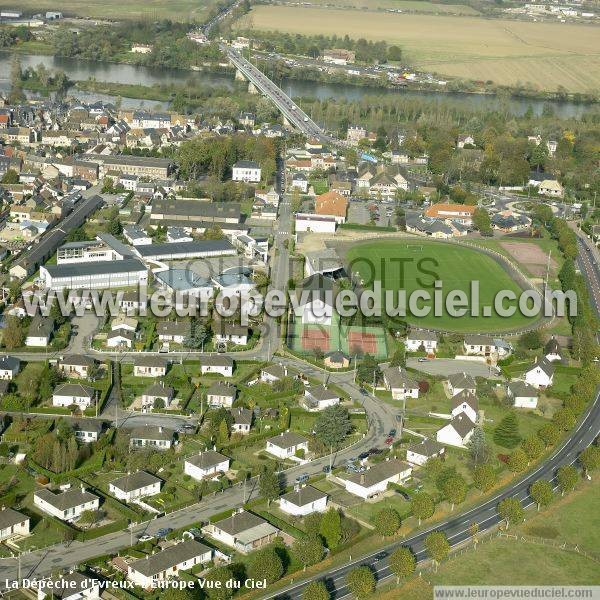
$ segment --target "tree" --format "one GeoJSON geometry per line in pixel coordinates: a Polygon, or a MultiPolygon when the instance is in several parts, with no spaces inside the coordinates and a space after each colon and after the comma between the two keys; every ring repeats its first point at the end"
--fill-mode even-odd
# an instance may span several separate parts
{"type": "Polygon", "coordinates": [[[265,468],[259,476],[259,488],[261,497],[267,500],[269,506],[273,500],[278,499],[281,489],[280,481],[276,472],[271,469],[265,468]]]}
{"type": "Polygon", "coordinates": [[[401,579],[405,579],[411,576],[415,572],[416,566],[416,558],[412,551],[406,547],[401,547],[393,552],[389,559],[389,564],[392,571],[397,576],[397,582],[399,583],[401,579]]]}
{"type": "Polygon", "coordinates": [[[460,504],[465,500],[467,491],[467,484],[463,477],[459,475],[455,475],[445,480],[442,487],[442,490],[447,501],[451,503],[451,511],[453,511],[455,504],[460,504]]]}
{"type": "Polygon", "coordinates": [[[226,420],[224,418],[220,423],[219,427],[219,431],[218,438],[219,436],[219,441],[224,444],[225,443],[229,440],[229,428],[226,420]]]}
{"type": "Polygon", "coordinates": [[[406,353],[405,346],[403,342],[398,342],[397,348],[394,352],[390,361],[390,367],[406,367],[406,353]]]}
{"type": "Polygon", "coordinates": [[[159,596],[160,600],[198,600],[200,597],[200,595],[197,588],[188,588],[168,587],[162,591],[159,596]]]}
{"type": "Polygon", "coordinates": [[[567,408],[561,408],[554,413],[552,420],[559,430],[566,431],[573,429],[575,425],[577,420],[575,415],[571,409],[567,408]]]}
{"type": "Polygon", "coordinates": [[[425,492],[419,492],[412,497],[411,504],[412,515],[419,519],[417,520],[420,527],[422,519],[428,519],[434,514],[435,508],[435,504],[432,496],[425,492]]]}
{"type": "Polygon", "coordinates": [[[493,434],[494,442],[499,445],[506,448],[515,448],[521,440],[519,432],[517,414],[513,411],[506,414],[495,429],[493,434]]]}
{"type": "Polygon", "coordinates": [[[228,600],[233,597],[234,591],[234,587],[227,587],[227,583],[233,580],[237,579],[231,567],[227,565],[212,568],[204,577],[207,582],[205,589],[208,597],[212,600],[228,600]]]}
{"type": "Polygon", "coordinates": [[[559,468],[557,472],[557,481],[562,495],[573,490],[575,487],[579,478],[577,468],[572,465],[566,465],[559,468]]]}
{"type": "Polygon", "coordinates": [[[538,429],[537,434],[540,439],[545,443],[546,447],[552,446],[557,443],[560,436],[560,433],[556,425],[552,423],[547,423],[538,429]]]}
{"type": "Polygon", "coordinates": [[[2,340],[4,347],[10,350],[23,346],[25,339],[25,335],[19,318],[15,316],[9,315],[5,320],[5,326],[2,333],[2,340]]]}
{"type": "Polygon", "coordinates": [[[537,505],[538,510],[539,512],[540,507],[545,507],[549,505],[553,498],[553,489],[551,484],[549,481],[541,479],[532,484],[529,489],[529,493],[531,497],[537,505]]]}
{"type": "Polygon", "coordinates": [[[326,545],[330,550],[334,550],[340,543],[342,536],[341,516],[337,509],[331,508],[322,515],[319,532],[325,541],[326,545]]]}
{"type": "Polygon", "coordinates": [[[493,488],[496,483],[497,479],[496,473],[491,464],[483,464],[481,465],[476,465],[473,470],[472,476],[475,487],[480,490],[482,494],[487,492],[493,488]]]}
{"type": "Polygon", "coordinates": [[[320,580],[318,581],[312,581],[307,584],[305,588],[303,593],[302,600],[330,600],[331,596],[324,582],[320,580]]]}
{"type": "Polygon", "coordinates": [[[586,475],[589,476],[590,471],[597,470],[600,466],[600,449],[596,446],[590,446],[585,449],[579,454],[579,460],[586,475]]]}
{"type": "Polygon", "coordinates": [[[428,554],[434,562],[436,566],[436,571],[439,563],[446,558],[450,550],[450,545],[445,534],[440,531],[435,531],[426,536],[425,541],[425,546],[428,554]]]}
{"type": "Polygon", "coordinates": [[[113,236],[117,236],[121,234],[123,229],[122,230],[122,225],[118,217],[115,217],[109,221],[108,228],[109,233],[113,235],[113,236]]]}
{"type": "Polygon", "coordinates": [[[474,210],[473,216],[473,224],[478,231],[484,236],[490,236],[492,233],[491,221],[490,216],[487,210],[479,207],[474,210]]]}
{"type": "Polygon", "coordinates": [[[401,519],[399,514],[394,508],[383,508],[375,515],[373,523],[377,532],[383,537],[395,535],[401,526],[401,519]]]}
{"type": "Polygon", "coordinates": [[[520,502],[517,498],[508,497],[502,500],[498,505],[498,512],[501,518],[505,520],[507,528],[511,524],[517,524],[522,522],[524,518],[524,511],[520,502]]]}
{"type": "Polygon", "coordinates": [[[472,463],[476,465],[483,464],[489,460],[490,453],[490,449],[483,430],[480,426],[476,426],[468,443],[468,447],[472,463]]]}
{"type": "Polygon", "coordinates": [[[248,570],[250,577],[256,580],[265,580],[268,584],[272,584],[279,580],[283,575],[284,571],[284,567],[281,559],[273,547],[267,547],[256,552],[253,559],[250,564],[248,570]]]}
{"type": "Polygon", "coordinates": [[[532,350],[541,348],[544,344],[544,339],[542,333],[538,330],[532,330],[521,335],[518,342],[518,346],[526,350],[532,350]]]}
{"type": "Polygon", "coordinates": [[[528,459],[526,454],[521,448],[517,448],[509,457],[507,464],[509,470],[514,473],[518,473],[523,472],[527,468],[528,464],[528,459]]]}
{"type": "Polygon", "coordinates": [[[534,460],[540,457],[543,453],[545,448],[544,443],[537,435],[532,435],[526,439],[522,442],[521,447],[527,456],[529,460],[534,460]]]}
{"type": "Polygon", "coordinates": [[[2,185],[3,184],[18,184],[19,182],[19,174],[13,169],[9,168],[3,176],[1,180],[2,185]]]}
{"type": "Polygon", "coordinates": [[[339,405],[333,405],[323,410],[317,418],[314,427],[315,437],[328,447],[337,448],[344,440],[353,427],[347,409],[339,405]]]}
{"type": "Polygon", "coordinates": [[[367,566],[354,567],[348,574],[347,579],[347,584],[355,598],[359,600],[366,598],[375,590],[376,582],[375,576],[371,569],[367,566]]]}
{"type": "Polygon", "coordinates": [[[316,564],[322,560],[325,553],[325,549],[321,539],[318,535],[307,535],[296,540],[293,545],[293,551],[298,560],[303,566],[304,568],[316,564]]]}
{"type": "Polygon", "coordinates": [[[359,381],[370,384],[377,383],[381,375],[381,370],[374,356],[366,354],[360,363],[357,368],[357,377],[359,381]]]}

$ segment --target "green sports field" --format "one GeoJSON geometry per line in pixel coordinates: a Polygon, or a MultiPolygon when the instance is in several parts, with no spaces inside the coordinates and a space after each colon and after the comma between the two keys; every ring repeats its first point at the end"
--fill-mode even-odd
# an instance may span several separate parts
{"type": "Polygon", "coordinates": [[[416,316],[407,305],[406,321],[417,326],[435,328],[449,331],[490,333],[507,331],[527,326],[535,322],[536,318],[526,317],[520,313],[516,302],[504,301],[505,306],[517,305],[517,311],[510,317],[500,317],[493,308],[495,295],[502,290],[510,290],[518,297],[522,290],[517,282],[513,280],[507,270],[491,257],[472,249],[452,244],[410,240],[387,240],[360,243],[350,248],[346,254],[348,266],[355,279],[359,279],[365,288],[372,289],[375,281],[380,281],[383,291],[406,290],[407,297],[416,290],[426,290],[431,296],[432,300],[420,302],[419,306],[430,307],[432,311],[426,316],[416,316]],[[445,299],[451,290],[462,290],[473,305],[479,307],[479,315],[469,312],[461,318],[451,316],[445,309],[445,299]],[[438,317],[434,313],[434,283],[437,279],[441,282],[442,309],[438,317]],[[471,281],[479,281],[479,300],[471,296],[471,281]],[[485,316],[485,307],[489,307],[489,315],[485,316]]]}

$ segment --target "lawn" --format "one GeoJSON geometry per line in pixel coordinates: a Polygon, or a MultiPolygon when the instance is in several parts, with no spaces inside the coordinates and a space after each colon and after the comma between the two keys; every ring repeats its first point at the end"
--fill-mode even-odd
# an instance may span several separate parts
{"type": "MultiPolygon", "coordinates": [[[[355,245],[348,250],[346,258],[351,271],[358,274],[366,288],[372,288],[374,283],[379,281],[384,291],[391,290],[396,298],[392,307],[398,307],[397,291],[404,289],[408,298],[414,291],[421,290],[429,291],[430,299],[419,303],[430,310],[426,316],[417,316],[406,306],[406,319],[409,323],[423,327],[430,327],[459,332],[500,332],[532,324],[535,319],[522,315],[517,309],[511,317],[501,317],[493,308],[494,297],[502,290],[511,290],[517,297],[522,290],[504,268],[488,255],[459,245],[408,240],[366,242],[355,245]],[[450,291],[461,290],[471,300],[471,281],[479,281],[479,316],[468,314],[460,318],[450,316],[443,304],[438,312],[439,316],[435,316],[433,282],[440,279],[444,284],[440,291],[444,301],[450,291]],[[489,308],[490,316],[483,316],[484,308],[489,308]]],[[[516,307],[516,302],[506,301],[504,305],[516,307]]]]}
{"type": "Polygon", "coordinates": [[[381,40],[400,45],[407,61],[419,69],[436,72],[446,76],[493,82],[497,84],[510,85],[529,83],[541,90],[556,90],[560,85],[573,92],[592,92],[600,87],[600,40],[595,27],[583,25],[552,22],[534,22],[447,15],[371,13],[366,15],[361,11],[340,9],[266,5],[257,5],[238,22],[240,28],[310,35],[317,34],[330,35],[334,31],[342,31],[353,39],[381,40]]]}

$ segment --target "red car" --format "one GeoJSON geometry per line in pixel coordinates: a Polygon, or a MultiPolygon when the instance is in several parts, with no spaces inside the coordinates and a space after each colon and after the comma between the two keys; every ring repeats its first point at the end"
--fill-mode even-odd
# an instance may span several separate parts
{"type": "Polygon", "coordinates": [[[390,445],[394,442],[394,438],[390,436],[386,438],[385,443],[385,444],[390,445]]]}

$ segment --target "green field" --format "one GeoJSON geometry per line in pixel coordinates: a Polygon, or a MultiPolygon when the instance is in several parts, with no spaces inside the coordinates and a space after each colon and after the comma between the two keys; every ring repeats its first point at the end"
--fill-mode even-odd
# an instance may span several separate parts
{"type": "MultiPolygon", "coordinates": [[[[510,290],[518,296],[521,289],[504,268],[490,257],[475,250],[458,245],[423,241],[391,240],[360,243],[348,249],[346,257],[351,272],[357,274],[366,288],[373,288],[373,281],[380,281],[383,290],[397,291],[405,288],[407,297],[416,290],[427,290],[433,298],[433,282],[440,279],[443,283],[441,290],[444,299],[449,291],[460,290],[471,300],[470,287],[472,281],[479,281],[479,307],[490,307],[490,316],[477,316],[469,314],[460,318],[450,316],[443,306],[439,316],[435,316],[433,299],[421,304],[431,308],[429,315],[419,317],[411,314],[408,305],[406,319],[409,323],[421,326],[461,332],[502,332],[532,324],[535,320],[521,314],[518,310],[509,318],[500,317],[493,309],[494,296],[501,290],[510,290]]],[[[507,307],[517,303],[506,302],[507,307]]]]}
{"type": "MultiPolygon", "coordinates": [[[[386,10],[388,9],[399,10],[403,12],[412,12],[442,14],[473,15],[481,14],[477,10],[469,6],[462,4],[443,4],[421,0],[335,0],[335,7],[346,7],[361,10],[386,10]]],[[[310,6],[331,6],[331,0],[310,0],[310,6]]]]}
{"type": "Polygon", "coordinates": [[[530,84],[540,90],[556,90],[560,85],[572,92],[592,92],[600,90],[600,38],[596,27],[566,23],[524,21],[445,15],[421,14],[399,14],[323,8],[259,5],[239,21],[240,28],[310,35],[329,35],[333,32],[342,32],[353,39],[382,40],[401,46],[406,60],[416,68],[452,77],[488,81],[504,85],[530,84]]]}

